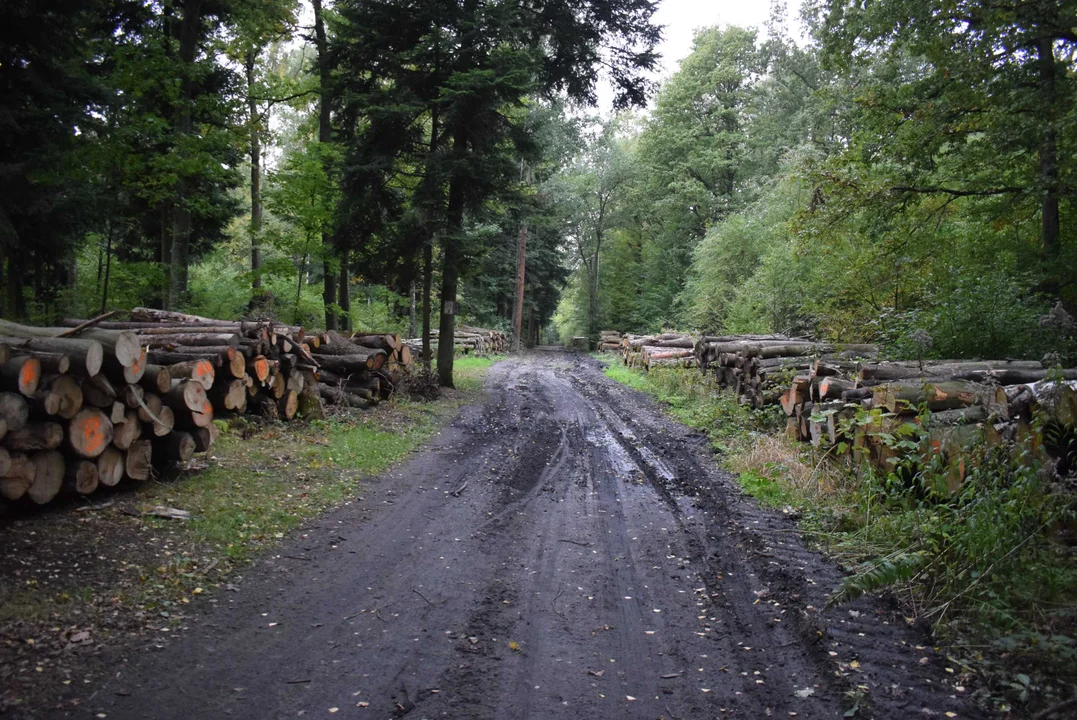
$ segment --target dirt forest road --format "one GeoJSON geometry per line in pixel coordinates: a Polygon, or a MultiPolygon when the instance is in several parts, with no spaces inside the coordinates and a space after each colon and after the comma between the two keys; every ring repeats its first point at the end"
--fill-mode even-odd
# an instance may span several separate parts
{"type": "Polygon", "coordinates": [[[837,718],[857,705],[856,718],[979,717],[922,635],[883,601],[865,599],[841,608],[821,610],[839,575],[831,564],[803,548],[785,516],[758,510],[714,464],[703,437],[667,420],[653,403],[605,378],[592,358],[538,352],[499,363],[488,373],[488,394],[402,467],[363,485],[362,500],[321,518],[247,571],[242,581],[167,648],[135,650],[79,709],[56,717],[165,718],[536,718],[837,718]]]}

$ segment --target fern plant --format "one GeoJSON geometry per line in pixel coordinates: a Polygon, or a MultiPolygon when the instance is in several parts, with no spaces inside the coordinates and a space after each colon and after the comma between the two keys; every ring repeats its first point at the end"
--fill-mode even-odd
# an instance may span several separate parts
{"type": "Polygon", "coordinates": [[[845,579],[831,595],[828,601],[828,606],[843,604],[852,601],[864,594],[907,581],[913,578],[928,562],[928,557],[925,553],[917,551],[898,554],[872,562],[862,571],[845,579]]]}

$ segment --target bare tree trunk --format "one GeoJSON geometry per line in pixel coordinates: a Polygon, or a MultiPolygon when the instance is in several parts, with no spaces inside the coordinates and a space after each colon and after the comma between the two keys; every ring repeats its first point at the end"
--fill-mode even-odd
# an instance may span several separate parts
{"type": "Polygon", "coordinates": [[[417,325],[416,286],[416,282],[412,278],[409,291],[409,326],[408,337],[413,339],[416,335],[417,325]]]}
{"type": "MultiPolygon", "coordinates": [[[[459,245],[463,222],[464,204],[464,179],[457,174],[450,181],[446,218],[446,232],[442,240],[443,254],[441,298],[441,314],[439,326],[438,367],[439,384],[445,387],[454,387],[453,377],[455,317],[457,312],[457,299],[459,264],[459,245]]],[[[453,132],[453,153],[459,156],[467,152],[468,136],[465,121],[457,118],[453,132]]]]}
{"type": "MultiPolygon", "coordinates": [[[[193,66],[201,33],[202,0],[188,0],[184,5],[183,18],[180,25],[179,46],[179,64],[181,75],[181,90],[174,131],[181,138],[192,134],[192,108],[195,92],[193,76],[193,66]]],[[[173,209],[168,301],[170,306],[177,307],[183,303],[187,293],[188,285],[189,244],[192,225],[192,214],[185,201],[190,190],[187,180],[181,177],[177,183],[173,209]]]]}
{"type": "Polygon", "coordinates": [[[432,366],[431,349],[431,303],[433,272],[433,237],[428,237],[423,250],[423,281],[422,304],[422,361],[425,369],[430,370],[432,366]]]}
{"type": "Polygon", "coordinates": [[[256,99],[254,94],[256,54],[252,51],[247,53],[245,58],[250,134],[250,184],[251,206],[250,231],[251,249],[252,289],[256,295],[262,289],[261,267],[262,263],[260,243],[262,227],[263,211],[261,189],[261,142],[259,125],[260,121],[256,99]]]}
{"type": "Polygon", "coordinates": [[[159,304],[163,309],[172,309],[169,303],[169,281],[172,239],[171,230],[171,205],[166,202],[160,207],[160,244],[158,260],[163,279],[159,304]]]}
{"type": "Polygon", "coordinates": [[[527,228],[525,223],[520,228],[518,243],[518,259],[516,293],[513,316],[514,337],[513,342],[513,350],[518,352],[521,348],[522,342],[522,332],[523,312],[526,266],[526,250],[527,228]]]}
{"type": "Polygon", "coordinates": [[[346,251],[341,253],[340,263],[341,267],[338,289],[339,305],[340,309],[339,320],[339,329],[348,331],[352,330],[352,322],[350,312],[350,259],[346,251]]]}
{"type": "MultiPolygon", "coordinates": [[[[435,215],[434,208],[435,198],[437,194],[436,181],[431,177],[435,155],[439,147],[440,119],[438,104],[434,104],[431,113],[431,133],[426,174],[424,181],[424,200],[427,205],[425,215],[425,226],[426,240],[423,251],[422,338],[422,361],[425,369],[430,370],[432,365],[431,330],[431,312],[433,272],[433,247],[437,233],[433,228],[435,215]]],[[[435,51],[435,63],[438,63],[437,45],[435,51]]]]}
{"type": "Polygon", "coordinates": [[[1053,52],[1053,37],[1042,37],[1037,42],[1039,74],[1045,102],[1044,108],[1048,114],[1047,124],[1044,130],[1040,153],[1040,170],[1043,187],[1042,213],[1042,242],[1045,255],[1049,258],[1055,257],[1059,254],[1060,221],[1059,206],[1060,184],[1060,172],[1057,151],[1057,133],[1050,115],[1056,101],[1055,96],[1056,61],[1053,52]]]}
{"type": "Polygon", "coordinates": [[[100,314],[106,312],[108,298],[111,268],[111,254],[113,242],[113,233],[114,225],[110,221],[107,236],[107,243],[105,251],[105,265],[103,281],[103,286],[101,298],[101,307],[100,314]]]}
{"type": "MultiPolygon", "coordinates": [[[[318,64],[320,83],[319,132],[319,142],[328,143],[332,141],[330,93],[331,70],[327,53],[328,45],[324,21],[322,0],[312,0],[315,23],[315,41],[318,53],[318,64]]],[[[333,261],[336,249],[332,232],[322,232],[324,282],[323,299],[326,324],[326,329],[338,329],[338,319],[334,307],[337,303],[337,270],[333,261]]]]}

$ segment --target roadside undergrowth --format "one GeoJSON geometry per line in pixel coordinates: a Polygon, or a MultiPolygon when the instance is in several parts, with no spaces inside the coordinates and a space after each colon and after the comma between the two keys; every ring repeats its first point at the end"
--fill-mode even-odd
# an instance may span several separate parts
{"type": "Polygon", "coordinates": [[[31,509],[4,519],[0,529],[0,543],[21,550],[0,560],[0,668],[0,708],[32,705],[37,698],[59,696],[59,686],[81,681],[79,655],[94,656],[110,636],[151,634],[163,640],[187,626],[191,606],[216,602],[239,581],[244,566],[258,553],[271,552],[287,533],[331,509],[354,502],[363,494],[366,478],[377,475],[415,451],[456,415],[460,405],[479,399],[485,372],[497,359],[468,357],[455,360],[456,390],[447,390],[437,402],[390,401],[366,411],[348,410],[321,422],[253,423],[244,418],[227,425],[212,450],[173,474],[78,501],[31,509]],[[190,512],[190,520],[163,519],[150,514],[163,508],[190,512]]]}
{"type": "Polygon", "coordinates": [[[697,370],[660,369],[646,374],[605,358],[607,376],[662,401],[675,419],[708,433],[722,465],[734,473],[742,489],[761,504],[794,515],[807,541],[849,568],[850,575],[840,587],[832,588],[831,603],[839,604],[867,592],[887,591],[897,598],[909,622],[929,621],[938,641],[961,673],[978,678],[980,701],[994,711],[1027,717],[1073,697],[1077,684],[1077,567],[1072,540],[1077,521],[1074,487],[1047,480],[1036,460],[982,449],[957,493],[938,494],[943,468],[894,466],[888,471],[852,463],[850,457],[788,440],[781,431],[785,421],[778,409],[755,411],[740,406],[697,370]]]}

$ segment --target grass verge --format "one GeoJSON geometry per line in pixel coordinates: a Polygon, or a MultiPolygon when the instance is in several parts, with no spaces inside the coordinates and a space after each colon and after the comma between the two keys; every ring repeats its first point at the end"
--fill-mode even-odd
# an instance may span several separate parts
{"type": "Polygon", "coordinates": [[[836,603],[884,588],[898,598],[907,617],[929,621],[954,662],[982,681],[982,702],[996,712],[1030,715],[1072,696],[1077,679],[1077,567],[1073,548],[1063,541],[1077,525],[1077,503],[1072,488],[1047,478],[1038,464],[1019,463],[983,447],[958,493],[943,498],[929,490],[939,484],[932,468],[877,470],[852,464],[847,458],[790,441],[780,431],[785,421],[778,409],[753,411],[740,406],[700,372],[665,369],[644,373],[614,362],[604,369],[607,376],[664,402],[673,418],[708,433],[724,467],[734,472],[742,489],[764,506],[795,509],[806,539],[850,568],[853,574],[831,595],[836,603]]]}

